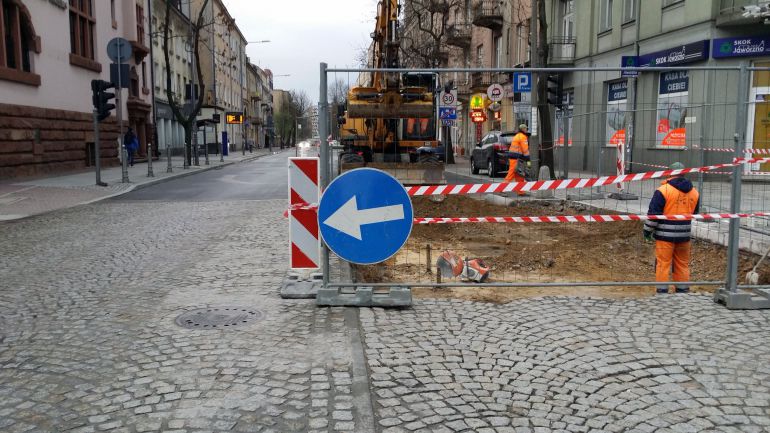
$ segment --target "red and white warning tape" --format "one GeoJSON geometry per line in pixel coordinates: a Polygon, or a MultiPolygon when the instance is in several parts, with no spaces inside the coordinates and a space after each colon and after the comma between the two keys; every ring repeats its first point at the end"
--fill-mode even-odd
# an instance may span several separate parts
{"type": "MultiPolygon", "coordinates": [[[[640,166],[656,168],[661,168],[666,169],[669,167],[668,166],[653,164],[634,162],[633,161],[629,164],[640,166]]],[[[727,175],[731,175],[732,173],[733,172],[719,171],[705,171],[702,173],[708,174],[727,175]]]]}
{"type": "Polygon", "coordinates": [[[765,217],[770,216],[770,213],[760,212],[755,213],[728,214],[719,214],[715,213],[703,214],[659,215],[585,215],[518,217],[480,217],[458,218],[414,218],[414,224],[446,224],[469,223],[562,223],[595,222],[637,221],[652,220],[709,220],[742,218],[765,217]]]}
{"type": "MultiPolygon", "coordinates": [[[[703,148],[695,147],[692,149],[699,150],[715,152],[721,152],[734,153],[736,149],[728,148],[703,148]]],[[[742,152],[746,154],[763,155],[770,155],[770,149],[746,149],[742,152]]]]}
{"type": "Polygon", "coordinates": [[[594,178],[520,182],[446,185],[425,185],[408,187],[407,191],[410,196],[451,195],[514,192],[526,192],[550,190],[585,188],[610,185],[627,182],[640,181],[691,173],[708,171],[751,163],[770,162],[770,158],[737,158],[734,162],[694,168],[689,168],[674,170],[668,170],[594,178]]]}

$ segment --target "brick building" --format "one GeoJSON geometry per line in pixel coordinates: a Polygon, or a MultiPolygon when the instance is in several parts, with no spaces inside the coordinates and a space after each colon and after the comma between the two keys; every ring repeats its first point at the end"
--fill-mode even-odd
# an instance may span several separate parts
{"type": "MultiPolygon", "coordinates": [[[[94,79],[109,80],[109,62],[105,48],[111,39],[119,36],[129,40],[133,48],[133,55],[129,61],[130,88],[124,92],[124,124],[135,129],[144,149],[152,135],[149,51],[147,42],[149,37],[145,8],[141,0],[55,0],[43,1],[21,0],[0,0],[0,34],[4,35],[6,43],[0,45],[0,178],[40,175],[82,169],[93,164],[94,141],[90,82],[94,79]]],[[[103,123],[100,145],[104,165],[117,164],[117,120],[114,114],[103,123]]]]}

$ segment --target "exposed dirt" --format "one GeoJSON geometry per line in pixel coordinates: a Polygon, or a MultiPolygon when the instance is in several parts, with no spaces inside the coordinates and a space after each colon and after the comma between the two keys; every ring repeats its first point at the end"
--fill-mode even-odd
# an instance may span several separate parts
{"type": "MultiPolygon", "coordinates": [[[[436,282],[435,258],[445,249],[455,250],[464,257],[481,258],[491,267],[490,282],[518,281],[537,282],[654,281],[654,245],[642,243],[642,222],[614,222],[610,223],[562,223],[417,225],[406,245],[394,258],[378,265],[356,267],[358,282],[436,282]]],[[[579,205],[572,206],[567,203],[520,201],[509,207],[495,205],[468,197],[452,196],[439,203],[420,196],[414,199],[415,215],[435,217],[484,216],[539,216],[605,213],[579,205]]],[[[523,297],[561,295],[603,297],[642,297],[654,294],[654,287],[610,287],[486,288],[481,283],[476,288],[416,288],[413,295],[428,298],[456,298],[479,301],[504,302],[523,297]]],[[[694,239],[692,246],[691,279],[695,281],[719,281],[725,278],[726,247],[694,239]]],[[[739,274],[740,279],[752,268],[759,257],[749,253],[742,253],[739,274]]],[[[763,265],[760,271],[760,283],[770,283],[770,265],[763,265]]],[[[715,287],[692,287],[694,292],[711,292],[715,287]]]]}

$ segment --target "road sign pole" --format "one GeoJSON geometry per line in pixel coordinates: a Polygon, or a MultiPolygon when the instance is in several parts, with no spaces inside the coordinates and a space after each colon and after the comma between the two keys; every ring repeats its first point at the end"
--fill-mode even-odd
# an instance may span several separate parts
{"type": "MultiPolygon", "coordinates": [[[[327,117],[328,113],[327,108],[328,101],[327,96],[327,63],[321,63],[320,66],[319,119],[319,137],[325,137],[328,135],[327,126],[328,128],[327,117]]],[[[322,139],[320,145],[320,186],[322,193],[329,184],[329,144],[322,139]]],[[[325,241],[322,242],[321,257],[323,284],[324,289],[328,286],[330,278],[329,271],[330,273],[329,248],[325,241]]]]}
{"type": "Polygon", "coordinates": [[[101,181],[101,174],[100,151],[100,142],[99,131],[98,110],[94,109],[93,113],[94,123],[94,146],[95,168],[96,186],[108,186],[107,184],[101,181]]]}
{"type": "Polygon", "coordinates": [[[117,43],[118,47],[117,54],[117,75],[118,81],[116,88],[117,111],[119,127],[119,144],[122,154],[122,183],[129,183],[128,168],[128,151],[125,145],[125,138],[123,132],[123,105],[122,100],[123,80],[121,75],[122,63],[122,47],[123,43],[122,39],[118,39],[117,43]]]}

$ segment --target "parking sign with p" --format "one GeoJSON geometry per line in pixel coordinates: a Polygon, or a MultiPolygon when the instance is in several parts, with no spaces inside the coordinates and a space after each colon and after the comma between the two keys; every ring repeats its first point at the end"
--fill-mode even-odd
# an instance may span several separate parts
{"type": "Polygon", "coordinates": [[[532,88],[532,76],[531,72],[514,72],[513,77],[514,93],[524,93],[531,92],[532,88]]]}

